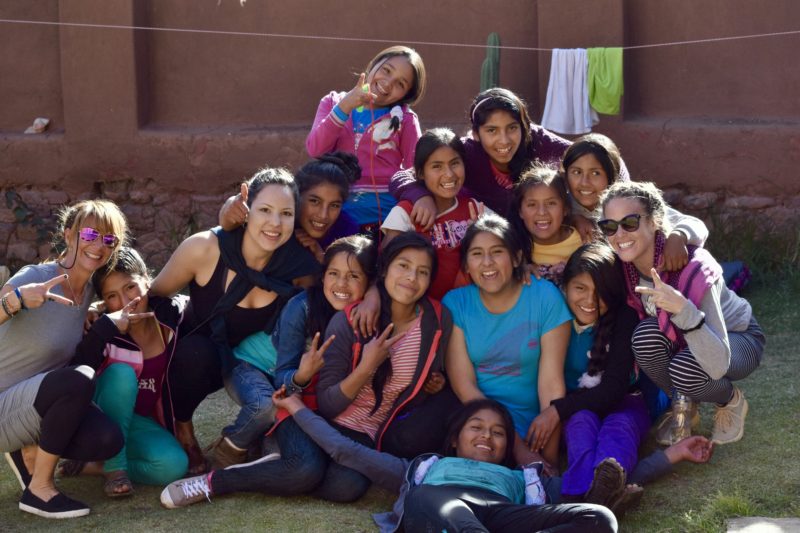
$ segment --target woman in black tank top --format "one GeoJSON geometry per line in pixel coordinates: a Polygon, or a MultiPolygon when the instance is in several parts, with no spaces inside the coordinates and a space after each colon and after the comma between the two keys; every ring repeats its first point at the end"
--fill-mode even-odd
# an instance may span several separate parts
{"type": "Polygon", "coordinates": [[[295,286],[314,275],[319,267],[312,254],[301,245],[294,236],[294,225],[299,195],[293,177],[285,169],[263,169],[255,174],[242,190],[249,210],[246,226],[229,231],[217,228],[190,236],[178,248],[154,281],[150,293],[169,297],[188,285],[191,311],[181,333],[173,360],[168,370],[168,379],[164,402],[168,420],[173,422],[176,436],[189,454],[191,473],[202,472],[206,465],[193,431],[192,417],[195,410],[205,397],[223,387],[223,376],[236,364],[231,351],[243,338],[260,331],[271,333],[283,305],[295,292],[295,286]]]}

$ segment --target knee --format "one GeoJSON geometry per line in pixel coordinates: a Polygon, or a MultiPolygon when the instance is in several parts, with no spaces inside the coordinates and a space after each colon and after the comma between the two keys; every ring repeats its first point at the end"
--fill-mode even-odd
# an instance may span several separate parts
{"type": "Polygon", "coordinates": [[[599,419],[598,415],[591,411],[587,410],[580,410],[572,415],[569,419],[567,423],[568,426],[591,427],[597,427],[599,424],[599,419]]]}
{"type": "Polygon", "coordinates": [[[138,394],[138,382],[135,370],[129,365],[125,363],[114,363],[105,368],[98,379],[98,385],[102,387],[106,386],[111,388],[115,394],[135,395],[138,394]]]}
{"type": "Polygon", "coordinates": [[[634,330],[631,341],[632,349],[637,358],[641,354],[645,354],[651,352],[656,344],[661,344],[665,342],[666,338],[661,331],[658,322],[656,318],[651,317],[641,320],[634,330]]]}
{"type": "Polygon", "coordinates": [[[97,460],[107,460],[117,455],[122,449],[125,443],[124,435],[117,424],[108,419],[108,422],[92,434],[92,441],[98,453],[97,460]]]}
{"type": "Polygon", "coordinates": [[[156,485],[165,485],[183,477],[185,475],[189,465],[188,457],[185,451],[176,442],[175,446],[167,447],[154,462],[153,469],[153,478],[152,483],[156,485]]]}
{"type": "Polygon", "coordinates": [[[327,465],[327,461],[322,457],[313,456],[303,457],[290,457],[286,459],[287,475],[286,494],[305,494],[310,492],[320,485],[325,475],[327,465]]]}
{"type": "Polygon", "coordinates": [[[64,368],[50,372],[46,377],[48,388],[52,388],[55,395],[63,397],[68,396],[82,399],[88,404],[92,399],[95,389],[95,383],[93,380],[94,371],[88,366],[82,365],[81,366],[64,368]]]}
{"type": "Polygon", "coordinates": [[[584,509],[581,510],[581,522],[586,526],[581,528],[587,531],[615,533],[618,531],[618,524],[615,515],[606,507],[600,505],[590,504],[583,504],[584,509]]]}

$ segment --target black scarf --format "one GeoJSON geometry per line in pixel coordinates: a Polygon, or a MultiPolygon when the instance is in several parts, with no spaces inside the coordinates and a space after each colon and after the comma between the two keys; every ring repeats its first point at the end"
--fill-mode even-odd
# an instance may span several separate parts
{"type": "Polygon", "coordinates": [[[230,310],[248,294],[253,287],[276,293],[287,300],[301,289],[292,285],[292,279],[318,273],[320,266],[311,253],[298,242],[294,235],[284,244],[274,251],[265,268],[261,272],[248,267],[242,254],[242,243],[245,229],[241,227],[230,231],[223,230],[220,226],[210,230],[217,236],[221,258],[227,268],[235,272],[235,276],[212,311],[210,317],[211,338],[217,347],[222,363],[223,371],[226,375],[233,367],[235,362],[232,350],[228,343],[225,315],[230,310]]]}

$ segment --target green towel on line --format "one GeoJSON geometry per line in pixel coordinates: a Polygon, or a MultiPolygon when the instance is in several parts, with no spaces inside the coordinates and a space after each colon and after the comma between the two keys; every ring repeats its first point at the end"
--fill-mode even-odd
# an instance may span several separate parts
{"type": "Polygon", "coordinates": [[[599,113],[613,115],[620,114],[620,102],[623,91],[623,53],[622,48],[617,47],[613,48],[587,48],[587,58],[588,62],[587,77],[590,105],[599,113]]]}

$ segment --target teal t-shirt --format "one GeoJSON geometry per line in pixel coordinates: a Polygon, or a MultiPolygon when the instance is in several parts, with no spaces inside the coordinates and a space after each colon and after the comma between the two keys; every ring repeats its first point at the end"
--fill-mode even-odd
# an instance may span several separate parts
{"type": "Polygon", "coordinates": [[[422,482],[427,485],[454,485],[487,490],[508,498],[511,503],[521,504],[525,503],[525,483],[523,471],[510,469],[504,466],[485,462],[453,457],[445,457],[435,462],[430,468],[422,482]]]}
{"type": "Polygon", "coordinates": [[[270,335],[262,331],[250,335],[240,342],[240,344],[233,349],[234,356],[239,360],[247,362],[267,374],[273,377],[276,364],[277,354],[270,335]]]}
{"type": "Polygon", "coordinates": [[[450,291],[442,301],[450,309],[454,324],[464,332],[468,354],[475,370],[478,388],[487,396],[503,404],[511,412],[516,431],[521,435],[526,435],[531,422],[540,412],[538,393],[538,379],[541,350],[540,342],[543,335],[572,318],[560,291],[550,281],[533,279],[530,285],[524,285],[515,306],[505,313],[495,314],[489,312],[481,302],[478,288],[474,284],[450,291]]]}
{"type": "Polygon", "coordinates": [[[568,393],[574,391],[580,388],[578,384],[580,378],[587,371],[589,360],[589,355],[594,339],[594,326],[590,326],[582,331],[579,332],[574,321],[572,323],[570,340],[565,363],[565,382],[568,393]]]}

